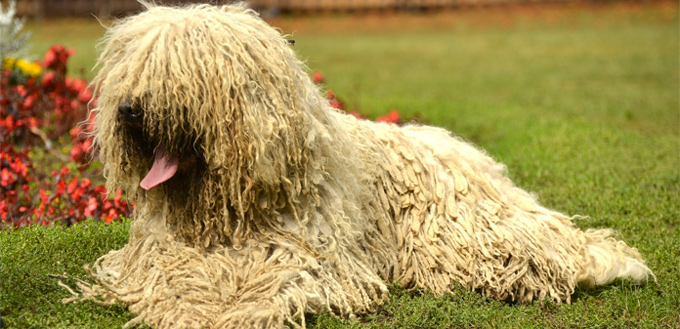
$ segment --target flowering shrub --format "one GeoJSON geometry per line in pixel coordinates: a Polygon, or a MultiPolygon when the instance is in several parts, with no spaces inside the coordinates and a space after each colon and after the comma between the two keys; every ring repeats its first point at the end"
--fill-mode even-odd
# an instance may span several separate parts
{"type": "Polygon", "coordinates": [[[87,118],[88,108],[96,103],[86,81],[66,76],[68,58],[74,51],[56,44],[48,50],[41,65],[20,59],[10,58],[3,59],[0,80],[0,227],[16,228],[35,223],[50,225],[55,222],[61,222],[67,225],[92,218],[110,223],[121,215],[129,216],[130,207],[119,190],[110,200],[104,186],[93,182],[100,180],[96,162],[92,160],[91,148],[92,140],[87,131],[92,123],[91,117],[85,124],[77,125],[87,118]]]}

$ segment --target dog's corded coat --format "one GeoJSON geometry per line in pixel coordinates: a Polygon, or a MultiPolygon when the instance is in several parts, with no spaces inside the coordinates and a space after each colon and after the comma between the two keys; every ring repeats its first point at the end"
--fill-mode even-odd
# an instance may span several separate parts
{"type": "Polygon", "coordinates": [[[452,291],[456,282],[494,298],[524,302],[547,297],[567,303],[577,284],[602,285],[622,276],[644,281],[651,273],[635,250],[610,237],[610,230],[579,230],[566,215],[543,208],[532,195],[514,186],[504,173],[505,168],[482,151],[439,128],[411,126],[403,127],[360,120],[332,109],[284,38],[253,13],[240,7],[187,6],[180,9],[147,5],[143,13],[117,22],[106,34],[94,84],[97,96],[95,139],[110,191],[121,187],[136,204],[129,244],[100,258],[89,271],[99,284],[79,283],[81,298],[104,303],[122,302],[138,315],[131,323],[143,321],[157,328],[204,327],[208,328],[281,327],[286,322],[304,326],[304,313],[328,311],[343,318],[371,311],[387,300],[387,283],[398,281],[406,287],[422,287],[440,295],[452,291]],[[175,175],[148,191],[139,186],[164,156],[178,162],[175,175]],[[133,112],[121,115],[121,109],[134,108],[133,112]]]}

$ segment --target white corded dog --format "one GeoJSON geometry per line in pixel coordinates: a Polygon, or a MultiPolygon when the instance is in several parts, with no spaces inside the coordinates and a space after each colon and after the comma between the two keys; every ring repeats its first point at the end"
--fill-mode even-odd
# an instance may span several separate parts
{"type": "Polygon", "coordinates": [[[206,328],[283,327],[285,322],[304,326],[304,313],[328,311],[342,317],[368,312],[387,300],[387,284],[398,281],[404,286],[426,288],[439,295],[450,292],[456,282],[494,298],[524,302],[547,297],[567,303],[577,284],[601,285],[626,276],[642,282],[652,275],[635,250],[609,236],[610,230],[578,230],[568,216],[544,208],[528,193],[514,186],[504,174],[505,168],[477,148],[439,128],[410,126],[406,127],[363,121],[332,109],[286,40],[254,13],[236,6],[215,7],[206,5],[171,8],[146,4],[146,12],[119,21],[107,31],[95,81],[97,98],[95,138],[110,191],[121,187],[136,204],[129,244],[100,258],[89,273],[99,282],[95,286],[79,285],[85,299],[92,298],[104,303],[121,302],[139,316],[131,322],[143,321],[157,328],[206,328]]]}

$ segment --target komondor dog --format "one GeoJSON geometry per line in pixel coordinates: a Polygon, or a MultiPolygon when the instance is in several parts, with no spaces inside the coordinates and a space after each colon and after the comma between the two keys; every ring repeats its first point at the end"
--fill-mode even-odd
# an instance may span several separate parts
{"type": "Polygon", "coordinates": [[[304,326],[304,313],[329,312],[342,318],[373,311],[387,300],[389,283],[428,289],[438,296],[450,292],[457,283],[495,299],[523,302],[547,298],[568,303],[577,285],[602,285],[620,277],[642,282],[652,275],[636,250],[610,237],[610,229],[580,231],[569,216],[543,208],[532,195],[517,187],[504,175],[505,167],[475,147],[439,128],[372,123],[340,112],[330,106],[285,38],[251,11],[237,6],[217,7],[202,5],[173,8],[146,4],[146,11],[120,21],[108,30],[98,62],[95,140],[110,191],[121,187],[136,204],[128,245],[102,256],[89,271],[98,283],[91,286],[80,284],[82,298],[104,303],[121,302],[138,316],[130,323],[143,322],[158,328],[247,328],[304,326]]]}

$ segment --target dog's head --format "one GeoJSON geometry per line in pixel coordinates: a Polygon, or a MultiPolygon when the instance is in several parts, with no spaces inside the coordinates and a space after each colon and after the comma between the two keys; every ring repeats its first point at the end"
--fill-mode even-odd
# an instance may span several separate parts
{"type": "Polygon", "coordinates": [[[309,192],[310,180],[318,180],[324,169],[318,166],[324,161],[314,161],[313,141],[323,139],[325,120],[325,101],[285,39],[253,13],[240,7],[216,7],[205,5],[178,8],[149,6],[144,13],[121,20],[107,31],[97,66],[99,70],[94,81],[97,96],[95,143],[98,148],[109,188],[121,188],[142,207],[152,203],[167,210],[170,224],[188,230],[187,238],[205,244],[224,239],[235,231],[248,229],[244,223],[251,212],[274,210],[277,199],[281,208],[292,195],[309,192]]]}

